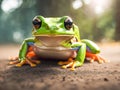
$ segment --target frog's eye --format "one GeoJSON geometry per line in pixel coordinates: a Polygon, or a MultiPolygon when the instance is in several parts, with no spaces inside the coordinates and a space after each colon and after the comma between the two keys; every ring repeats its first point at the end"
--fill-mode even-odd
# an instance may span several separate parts
{"type": "Polygon", "coordinates": [[[33,19],[32,23],[35,29],[39,29],[40,28],[42,23],[40,19],[36,18],[34,19],[33,19]]]}
{"type": "Polygon", "coordinates": [[[64,24],[65,28],[68,30],[70,30],[72,28],[73,24],[73,22],[71,18],[69,17],[65,19],[64,24]]]}

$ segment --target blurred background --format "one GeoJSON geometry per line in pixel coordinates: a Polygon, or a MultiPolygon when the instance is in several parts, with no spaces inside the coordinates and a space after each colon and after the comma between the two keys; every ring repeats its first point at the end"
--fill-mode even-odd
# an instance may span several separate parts
{"type": "Polygon", "coordinates": [[[81,37],[81,38],[85,38],[96,41],[100,42],[119,41],[120,39],[120,0],[0,0],[0,44],[20,43],[24,40],[23,39],[31,36],[32,26],[32,19],[37,15],[42,15],[45,17],[55,17],[67,15],[73,18],[75,24],[79,26],[81,37]]]}

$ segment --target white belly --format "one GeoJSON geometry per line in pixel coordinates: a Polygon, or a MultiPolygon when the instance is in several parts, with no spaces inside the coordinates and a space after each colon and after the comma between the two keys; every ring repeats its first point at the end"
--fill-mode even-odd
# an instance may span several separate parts
{"type": "Polygon", "coordinates": [[[65,60],[66,60],[70,57],[72,56],[73,52],[74,51],[69,48],[59,47],[46,47],[42,46],[42,47],[35,46],[34,50],[35,52],[40,58],[51,59],[65,60]]]}

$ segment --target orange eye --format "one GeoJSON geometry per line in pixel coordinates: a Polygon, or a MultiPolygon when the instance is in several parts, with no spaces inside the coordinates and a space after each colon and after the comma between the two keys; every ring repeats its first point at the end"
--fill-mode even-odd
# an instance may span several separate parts
{"type": "Polygon", "coordinates": [[[67,30],[70,30],[73,26],[73,22],[71,18],[69,17],[64,21],[64,25],[67,30]]]}
{"type": "Polygon", "coordinates": [[[32,23],[35,28],[35,29],[39,29],[41,27],[42,23],[40,19],[38,18],[34,18],[32,22],[32,23]]]}

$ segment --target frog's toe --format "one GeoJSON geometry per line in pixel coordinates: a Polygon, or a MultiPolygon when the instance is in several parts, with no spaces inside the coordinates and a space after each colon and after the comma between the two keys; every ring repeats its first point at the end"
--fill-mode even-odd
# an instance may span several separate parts
{"type": "Polygon", "coordinates": [[[65,65],[71,63],[68,61],[60,61],[59,60],[58,65],[65,65]]]}
{"type": "Polygon", "coordinates": [[[41,63],[40,60],[30,60],[32,63],[39,64],[41,63]]]}
{"type": "Polygon", "coordinates": [[[87,61],[91,63],[94,62],[94,59],[90,58],[86,58],[87,61]]]}
{"type": "Polygon", "coordinates": [[[104,63],[104,61],[100,59],[101,60],[98,60],[99,65],[100,64],[104,63]]]}
{"type": "Polygon", "coordinates": [[[18,57],[11,57],[10,55],[9,60],[14,61],[18,60],[18,57]]]}
{"type": "Polygon", "coordinates": [[[94,61],[94,59],[92,59],[91,58],[90,63],[93,63],[94,61]]]}
{"type": "Polygon", "coordinates": [[[68,67],[65,65],[63,65],[62,68],[65,69],[68,67]]]}
{"type": "Polygon", "coordinates": [[[60,61],[59,60],[58,65],[64,65],[68,64],[74,60],[71,58],[70,58],[66,61],[60,61]]]}
{"type": "Polygon", "coordinates": [[[98,62],[100,64],[110,62],[109,60],[104,60],[106,59],[102,60],[104,59],[99,59],[98,62]]]}
{"type": "Polygon", "coordinates": [[[31,63],[33,64],[30,64],[31,67],[36,67],[38,65],[31,63]]]}
{"type": "Polygon", "coordinates": [[[20,60],[19,62],[18,57],[9,57],[10,62],[8,64],[12,65],[20,63],[20,60]]]}
{"type": "Polygon", "coordinates": [[[70,68],[70,70],[74,71],[75,69],[75,61],[71,58],[69,58],[68,61],[62,62],[64,61],[61,61],[57,64],[62,65],[64,65],[62,67],[63,69],[70,68]]]}
{"type": "Polygon", "coordinates": [[[67,64],[62,66],[63,69],[65,69],[72,66],[73,62],[71,62],[67,64]]]}
{"type": "Polygon", "coordinates": [[[72,71],[76,70],[75,69],[75,61],[74,61],[70,69],[72,71]]]}
{"type": "Polygon", "coordinates": [[[32,61],[34,60],[26,59],[27,65],[28,63],[31,67],[35,67],[37,65],[32,61]]]}
{"type": "Polygon", "coordinates": [[[75,66],[74,68],[70,68],[71,71],[75,71],[75,66]]]}
{"type": "Polygon", "coordinates": [[[109,63],[110,61],[111,60],[103,59],[105,58],[101,58],[104,63],[109,63]]]}
{"type": "Polygon", "coordinates": [[[109,60],[104,60],[105,63],[109,63],[111,61],[109,60]]]}
{"type": "Polygon", "coordinates": [[[75,61],[71,62],[69,64],[65,65],[62,66],[63,69],[70,68],[71,71],[74,71],[75,69],[75,61]]]}
{"type": "Polygon", "coordinates": [[[19,63],[14,66],[18,67],[21,67],[22,65],[23,64],[19,63]]]}
{"type": "Polygon", "coordinates": [[[88,59],[88,57],[85,59],[91,63],[93,63],[95,61],[94,58],[90,58],[90,56],[88,59]]]}
{"type": "Polygon", "coordinates": [[[59,61],[58,64],[59,65],[64,65],[64,62],[63,61],[59,61]]]}
{"type": "Polygon", "coordinates": [[[99,61],[97,62],[101,64],[104,63],[109,62],[109,61],[100,56],[99,56],[97,61],[99,61]]]}
{"type": "Polygon", "coordinates": [[[9,64],[11,65],[19,63],[19,60],[15,60],[17,61],[10,61],[9,64]]]}
{"type": "Polygon", "coordinates": [[[16,64],[17,67],[20,67],[24,65],[24,64],[28,64],[32,67],[36,67],[38,65],[35,65],[40,63],[40,61],[38,60],[31,60],[26,58],[26,59],[21,61],[15,62],[9,62],[12,64],[16,64]]]}
{"type": "Polygon", "coordinates": [[[21,61],[15,65],[18,67],[20,67],[24,65],[25,63],[26,65],[26,60],[22,60],[24,61],[21,61]]]}

